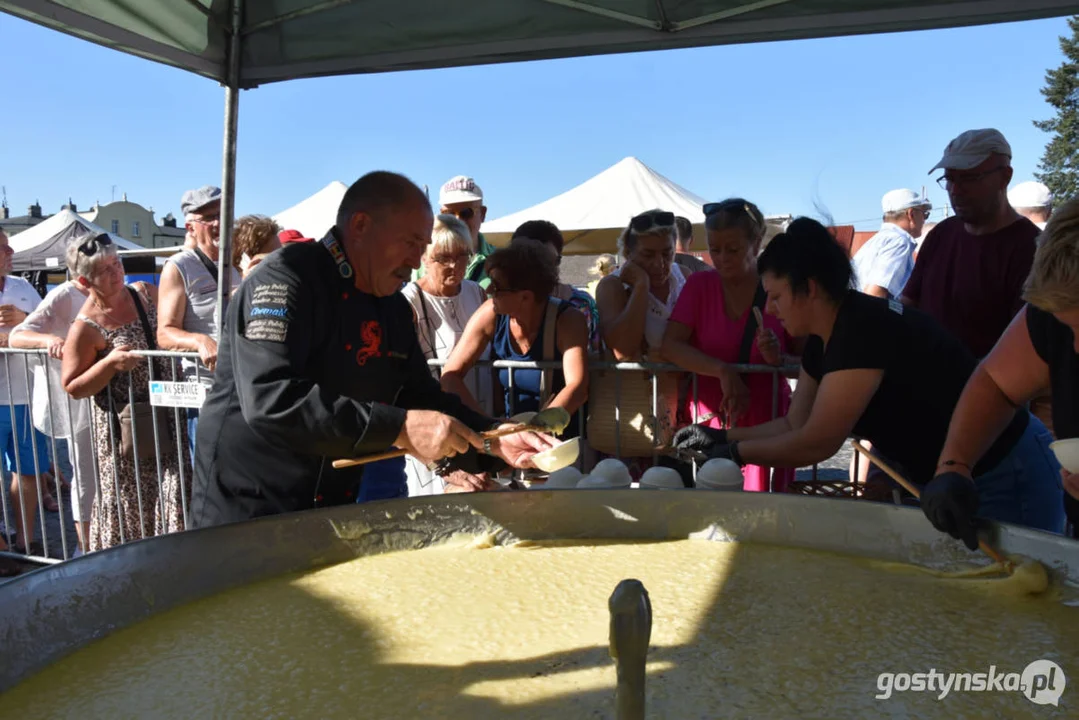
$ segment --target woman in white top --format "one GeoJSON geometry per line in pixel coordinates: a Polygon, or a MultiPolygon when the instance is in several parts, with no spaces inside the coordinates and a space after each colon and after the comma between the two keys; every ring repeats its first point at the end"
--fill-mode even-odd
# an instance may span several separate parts
{"type": "MultiPolygon", "coordinates": [[[[668,320],[685,284],[685,277],[679,265],[675,262],[675,216],[672,212],[652,210],[633,217],[618,239],[618,250],[625,263],[599,281],[596,292],[601,338],[610,355],[617,361],[665,362],[660,351],[668,320]]],[[[658,373],[657,378],[659,399],[658,420],[660,426],[673,427],[678,396],[678,375],[674,373],[658,373]]],[[[650,458],[646,461],[630,461],[631,473],[636,474],[652,463],[650,458]]],[[[632,381],[637,377],[622,375],[632,381]]]]}
{"type": "MultiPolygon", "coordinates": [[[[470,318],[487,298],[480,284],[463,278],[472,254],[472,244],[470,232],[466,224],[453,215],[438,215],[434,223],[431,242],[423,256],[424,274],[416,281],[406,285],[402,292],[412,306],[420,347],[427,359],[446,360],[459,340],[470,318]]],[[[409,496],[444,493],[448,481],[454,491],[483,489],[477,479],[464,473],[456,473],[446,478],[437,476],[418,460],[408,455],[405,462],[409,496]]],[[[465,376],[465,385],[482,408],[491,413],[491,377],[489,369],[483,368],[465,376]]],[[[440,376],[440,368],[431,368],[435,378],[440,376]]],[[[487,359],[490,350],[484,352],[482,358],[487,359]]]]}
{"type": "Polygon", "coordinates": [[[659,353],[667,321],[686,282],[681,269],[675,262],[675,215],[670,212],[653,210],[634,217],[619,238],[618,246],[625,263],[600,281],[596,291],[602,339],[618,361],[636,360],[644,357],[653,362],[661,360],[659,353]]]}
{"type": "MultiPolygon", "coordinates": [[[[63,389],[60,371],[65,339],[88,296],[88,292],[73,281],[67,281],[50,291],[34,311],[21,323],[13,329],[9,337],[10,347],[26,349],[48,349],[48,359],[33,359],[32,420],[37,429],[61,442],[68,442],[67,449],[73,472],[71,510],[78,538],[78,554],[87,551],[91,512],[96,491],[95,464],[91,447],[88,400],[73,400],[63,389]]],[[[78,237],[69,242],[66,253],[67,266],[71,277],[75,277],[79,246],[89,237],[78,237]]]]}

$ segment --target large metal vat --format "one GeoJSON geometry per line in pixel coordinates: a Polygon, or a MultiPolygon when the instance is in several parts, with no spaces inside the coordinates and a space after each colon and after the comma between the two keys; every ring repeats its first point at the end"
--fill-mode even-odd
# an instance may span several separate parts
{"type": "MultiPolygon", "coordinates": [[[[751,541],[833,551],[937,567],[987,561],[934,530],[918,510],[882,504],[785,495],[688,491],[531,491],[431,497],[366,504],[306,512],[143,540],[33,572],[0,586],[0,647],[4,647],[5,661],[0,667],[0,692],[90,642],[160,612],[241,585],[285,573],[314,568],[401,547],[402,541],[419,548],[460,532],[495,532],[507,539],[598,538],[683,538],[695,534],[717,540],[751,541]]],[[[1018,553],[1043,562],[1069,595],[1079,589],[1079,542],[1014,526],[996,525],[994,541],[1006,553],[1018,553]]]]}

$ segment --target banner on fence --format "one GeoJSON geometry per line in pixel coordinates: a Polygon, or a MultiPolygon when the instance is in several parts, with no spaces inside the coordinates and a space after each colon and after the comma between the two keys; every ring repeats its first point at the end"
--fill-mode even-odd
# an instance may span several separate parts
{"type": "Polygon", "coordinates": [[[199,382],[177,382],[151,381],[150,386],[150,401],[153,406],[196,408],[201,408],[207,394],[208,387],[199,382]]]}

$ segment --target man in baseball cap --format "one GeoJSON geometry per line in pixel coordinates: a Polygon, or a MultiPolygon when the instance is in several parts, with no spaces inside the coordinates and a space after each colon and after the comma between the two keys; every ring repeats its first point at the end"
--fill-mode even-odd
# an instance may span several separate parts
{"type": "Polygon", "coordinates": [[[932,208],[931,203],[917,192],[907,189],[897,189],[886,193],[882,199],[883,222],[880,231],[867,241],[855,254],[852,262],[859,289],[868,294],[886,298],[899,299],[914,267],[915,240],[919,237],[932,208]]]}
{"type": "Polygon", "coordinates": [[[1008,193],[1009,202],[1019,214],[1029,219],[1042,230],[1044,230],[1051,214],[1053,201],[1053,197],[1047,186],[1039,182],[1033,181],[1027,181],[1014,186],[1008,193]]]}
{"type": "Polygon", "coordinates": [[[903,293],[903,301],[927,312],[963,341],[977,358],[985,357],[1022,306],[1021,294],[1024,281],[1031,268],[1038,229],[1033,223],[1018,214],[1008,201],[1007,188],[1013,176],[1010,145],[999,131],[994,129],[977,129],[964,132],[949,142],[940,161],[929,171],[944,170],[938,181],[947,192],[955,215],[942,221],[931,230],[920,248],[914,269],[903,293]]]}
{"type": "Polygon", "coordinates": [[[285,229],[278,233],[278,238],[281,244],[283,245],[296,242],[302,243],[313,242],[313,238],[305,237],[299,230],[291,229],[285,229]]]}
{"type": "MultiPolygon", "coordinates": [[[[486,258],[496,249],[486,241],[479,229],[486,217],[487,208],[484,204],[483,191],[473,178],[465,175],[458,175],[445,182],[440,189],[439,197],[440,213],[455,216],[468,226],[473,242],[474,252],[466,269],[465,278],[476,282],[485,288],[489,283],[485,269],[486,258]]],[[[413,274],[413,280],[417,279],[423,275],[423,266],[413,274]]]]}

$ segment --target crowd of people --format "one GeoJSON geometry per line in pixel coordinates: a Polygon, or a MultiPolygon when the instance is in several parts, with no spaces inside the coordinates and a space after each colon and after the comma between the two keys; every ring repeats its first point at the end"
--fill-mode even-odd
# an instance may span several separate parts
{"type": "MultiPolygon", "coordinates": [[[[33,407],[15,354],[1,388],[15,412],[0,413],[17,549],[28,550],[40,497],[51,510],[68,480],[80,552],[155,534],[344,502],[493,489],[498,472],[530,468],[530,456],[560,439],[580,437],[592,460],[640,446],[627,462],[637,475],[673,447],[730,459],[743,467],[745,491],[790,491],[796,468],[827,460],[853,436],[922,488],[921,506],[933,525],[975,547],[978,518],[992,518],[1059,533],[1078,520],[1079,478],[1063,475],[1049,447],[1053,434],[1028,406],[1041,398],[1058,437],[1076,436],[1074,381],[1079,355],[1079,200],[1050,212],[1053,198],[1037,183],[1012,184],[1011,148],[997,130],[970,130],[952,140],[936,167],[955,213],[923,235],[932,207],[921,194],[900,188],[882,196],[882,229],[851,256],[824,224],[801,217],[769,240],[764,215],[750,199],[732,198],[703,206],[707,264],[692,253],[693,226],[662,207],[630,217],[618,241],[618,259],[600,258],[597,281],[586,289],[565,284],[558,273],[565,244],[560,228],[542,217],[522,224],[505,247],[495,249],[479,231],[486,214],[483,191],[473,178],[457,176],[442,185],[436,209],[410,180],[392,173],[369,173],[348,188],[333,227],[321,238],[307,238],[258,215],[236,220],[229,264],[234,289],[217,327],[220,191],[210,185],[184,193],[185,248],[168,259],[158,285],[125,285],[123,266],[107,235],[77,238],[67,250],[68,280],[40,300],[29,284],[11,275],[8,242],[0,233],[0,322],[12,347],[45,349],[54,363],[32,361],[33,407]],[[648,419],[611,440],[606,377],[592,368],[598,360],[667,363],[639,410],[648,419]],[[524,431],[493,440],[482,433],[550,406],[579,415],[559,438],[524,431]],[[149,405],[150,378],[183,380],[204,387],[206,402],[179,415],[149,405]],[[393,446],[408,454],[349,469],[334,470],[331,461],[381,453],[393,446]],[[795,384],[739,369],[746,365],[800,368],[795,384]],[[177,370],[167,359],[138,353],[162,349],[192,353],[177,370]],[[490,370],[489,360],[532,361],[538,366],[490,370]]],[[[620,412],[634,417],[634,379],[626,373],[620,412]]]]}

